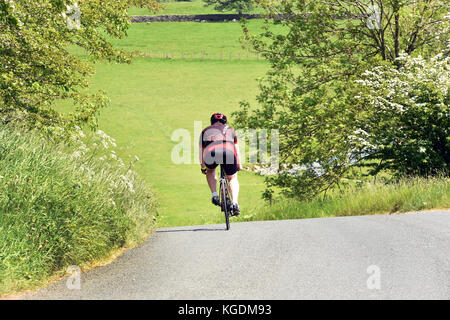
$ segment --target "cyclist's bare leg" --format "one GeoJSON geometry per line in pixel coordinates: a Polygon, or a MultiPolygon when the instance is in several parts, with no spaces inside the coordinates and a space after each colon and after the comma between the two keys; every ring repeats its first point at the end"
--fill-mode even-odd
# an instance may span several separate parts
{"type": "Polygon", "coordinates": [[[238,203],[239,189],[239,183],[237,177],[237,173],[233,174],[235,175],[227,176],[227,178],[229,182],[230,189],[233,201],[233,202],[238,203]]]}
{"type": "Polygon", "coordinates": [[[215,169],[209,169],[208,167],[206,174],[206,178],[211,191],[211,193],[213,193],[217,192],[217,180],[216,176],[215,169]]]}

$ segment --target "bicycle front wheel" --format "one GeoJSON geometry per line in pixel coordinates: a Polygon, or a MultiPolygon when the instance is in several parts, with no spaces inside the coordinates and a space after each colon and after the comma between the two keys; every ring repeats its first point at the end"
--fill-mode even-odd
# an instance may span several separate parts
{"type": "Polygon", "coordinates": [[[220,192],[222,211],[224,212],[225,216],[226,226],[226,230],[229,230],[230,228],[230,224],[229,220],[231,209],[229,206],[228,196],[228,192],[225,181],[224,183],[223,181],[220,186],[220,192]]]}

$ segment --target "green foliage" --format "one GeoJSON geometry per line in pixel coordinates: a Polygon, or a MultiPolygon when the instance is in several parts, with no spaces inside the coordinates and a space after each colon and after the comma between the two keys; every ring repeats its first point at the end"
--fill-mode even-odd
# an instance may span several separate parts
{"type": "Polygon", "coordinates": [[[30,126],[50,129],[56,127],[71,127],[85,123],[96,127],[95,113],[108,102],[102,91],[93,94],[85,91],[88,86],[87,76],[91,75],[94,71],[88,61],[78,58],[67,50],[70,45],[81,47],[93,60],[102,59],[118,62],[130,62],[130,54],[114,48],[104,35],[120,38],[125,36],[129,23],[127,9],[131,6],[145,6],[155,11],[159,6],[154,0],[110,0],[106,1],[94,0],[80,1],[75,9],[73,1],[61,0],[0,0],[0,116],[3,123],[16,122],[30,126]],[[71,115],[63,116],[58,112],[57,105],[60,99],[71,99],[77,107],[71,115]]]}
{"type": "Polygon", "coordinates": [[[267,178],[268,187],[279,186],[284,195],[300,198],[311,198],[337,184],[353,164],[363,161],[363,154],[351,152],[359,147],[360,142],[350,138],[368,113],[354,98],[359,90],[357,81],[365,71],[375,66],[396,64],[401,52],[421,52],[428,57],[445,47],[449,29],[446,3],[442,1],[421,1],[411,2],[389,1],[377,1],[382,19],[380,25],[375,27],[367,21],[374,13],[361,1],[310,1],[296,1],[268,2],[262,4],[269,14],[284,14],[283,19],[268,19],[265,32],[258,35],[251,35],[244,22],[244,41],[255,50],[261,52],[271,64],[271,68],[264,79],[260,80],[260,92],[257,98],[260,108],[252,110],[245,101],[236,115],[240,128],[278,129],[280,138],[280,173],[267,178]],[[274,31],[273,26],[282,26],[282,31],[274,31]]]}
{"type": "Polygon", "coordinates": [[[235,11],[239,14],[252,11],[255,8],[256,4],[255,5],[255,0],[204,0],[206,6],[214,6],[214,9],[218,11],[235,11]]]}
{"type": "Polygon", "coordinates": [[[0,125],[0,229],[0,295],[4,293],[14,291],[40,284],[56,272],[63,271],[70,265],[80,266],[93,260],[107,257],[113,249],[137,244],[143,241],[155,228],[156,207],[154,196],[130,168],[131,164],[124,164],[114,153],[114,140],[101,132],[82,139],[83,132],[73,136],[72,146],[52,143],[32,131],[21,132],[0,125]]]}

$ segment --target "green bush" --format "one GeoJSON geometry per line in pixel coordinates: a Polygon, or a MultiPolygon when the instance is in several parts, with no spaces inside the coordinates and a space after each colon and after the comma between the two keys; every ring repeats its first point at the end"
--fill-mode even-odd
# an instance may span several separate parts
{"type": "Polygon", "coordinates": [[[97,259],[107,258],[115,248],[134,245],[144,240],[155,228],[156,203],[151,192],[138,178],[135,173],[118,158],[112,149],[115,145],[114,140],[100,131],[88,138],[81,132],[73,137],[72,145],[50,142],[36,133],[19,131],[6,127],[0,127],[0,294],[14,292],[43,283],[47,278],[64,270],[71,265],[79,266],[97,259]]]}

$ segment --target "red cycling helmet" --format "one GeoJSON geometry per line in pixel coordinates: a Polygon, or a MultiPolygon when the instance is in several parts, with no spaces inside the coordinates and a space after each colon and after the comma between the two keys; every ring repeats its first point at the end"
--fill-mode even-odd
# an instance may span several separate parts
{"type": "Polygon", "coordinates": [[[224,114],[220,113],[214,113],[211,117],[210,122],[211,120],[211,125],[218,121],[224,124],[226,124],[227,120],[227,118],[224,114]]]}

